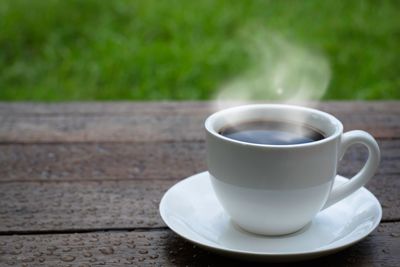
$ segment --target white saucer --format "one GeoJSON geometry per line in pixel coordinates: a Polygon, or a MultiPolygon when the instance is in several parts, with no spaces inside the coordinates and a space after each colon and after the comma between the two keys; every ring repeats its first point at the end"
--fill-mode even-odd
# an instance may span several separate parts
{"type": "MultiPolygon", "coordinates": [[[[373,231],[379,224],[382,214],[381,207],[378,200],[366,188],[361,188],[350,196],[318,214],[310,224],[296,233],[284,236],[274,237],[263,236],[252,234],[241,229],[233,223],[218,202],[211,186],[208,172],[202,172],[179,182],[169,189],[162,198],[160,205],[160,214],[165,223],[176,233],[182,237],[198,245],[219,253],[244,259],[268,261],[293,261],[313,258],[333,253],[349,246],[359,241],[373,231]]],[[[345,177],[336,176],[335,185],[348,181],[345,177]]]]}

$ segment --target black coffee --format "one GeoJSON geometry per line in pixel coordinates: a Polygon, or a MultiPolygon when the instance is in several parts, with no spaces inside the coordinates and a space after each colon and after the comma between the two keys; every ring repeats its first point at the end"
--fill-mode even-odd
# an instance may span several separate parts
{"type": "Polygon", "coordinates": [[[232,139],[245,142],[258,144],[277,145],[288,145],[308,143],[320,140],[324,138],[324,135],[315,129],[303,124],[297,124],[288,122],[268,121],[251,121],[232,126],[228,126],[220,130],[219,134],[232,139]]]}

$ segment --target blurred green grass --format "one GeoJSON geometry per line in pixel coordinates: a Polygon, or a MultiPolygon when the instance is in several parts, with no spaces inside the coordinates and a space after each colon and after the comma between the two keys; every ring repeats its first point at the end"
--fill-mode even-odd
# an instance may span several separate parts
{"type": "Polygon", "coordinates": [[[3,0],[0,4],[0,100],[64,101],[69,100],[111,100],[134,99],[142,100],[177,99],[210,99],[222,83],[239,75],[255,64],[254,59],[246,49],[246,39],[239,34],[249,25],[259,25],[251,28],[275,32],[305,46],[322,52],[328,57],[332,71],[332,79],[324,99],[400,99],[400,1],[196,1],[169,1],[149,0],[137,1],[43,0],[39,1],[3,0]]]}

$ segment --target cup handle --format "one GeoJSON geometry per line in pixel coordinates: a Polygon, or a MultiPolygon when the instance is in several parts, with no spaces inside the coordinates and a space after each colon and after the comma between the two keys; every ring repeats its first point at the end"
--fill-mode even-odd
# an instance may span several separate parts
{"type": "Polygon", "coordinates": [[[339,156],[338,160],[341,160],[346,151],[351,145],[359,143],[365,145],[368,149],[369,155],[367,161],[361,170],[347,182],[332,189],[327,201],[322,209],[325,209],[337,202],[345,198],[367,183],[371,179],[375,172],[379,164],[380,158],[380,151],[378,145],[376,141],[371,135],[366,132],[358,130],[343,133],[339,149],[339,156]]]}

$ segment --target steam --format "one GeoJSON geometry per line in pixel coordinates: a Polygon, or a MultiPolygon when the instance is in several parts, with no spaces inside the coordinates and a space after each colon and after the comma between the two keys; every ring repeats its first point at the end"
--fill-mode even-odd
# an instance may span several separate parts
{"type": "Polygon", "coordinates": [[[322,54],[314,50],[304,47],[275,34],[269,33],[265,33],[255,36],[244,36],[248,44],[246,48],[253,60],[256,64],[239,76],[223,84],[217,92],[215,99],[219,109],[223,107],[227,102],[234,101],[235,104],[244,104],[253,101],[264,102],[273,101],[281,103],[294,103],[303,102],[311,100],[319,100],[324,96],[330,80],[330,69],[328,61],[322,54]]]}

